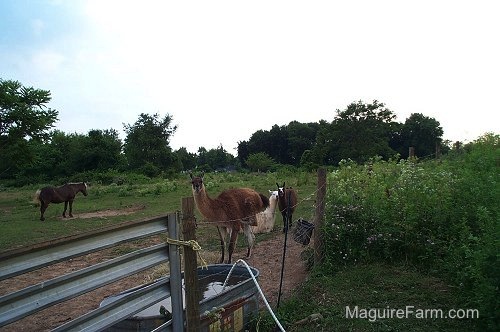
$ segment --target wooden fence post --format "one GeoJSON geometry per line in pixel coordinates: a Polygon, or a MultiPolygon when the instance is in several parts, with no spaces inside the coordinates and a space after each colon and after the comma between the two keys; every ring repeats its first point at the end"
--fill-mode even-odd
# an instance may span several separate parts
{"type": "Polygon", "coordinates": [[[318,176],[317,188],[316,205],[314,225],[315,226],[313,234],[314,260],[314,264],[317,265],[322,261],[323,257],[323,236],[322,232],[324,221],[325,206],[326,188],[326,168],[319,168],[317,172],[318,176]]]}
{"type": "Polygon", "coordinates": [[[436,151],[435,155],[436,159],[440,159],[441,157],[441,144],[438,140],[438,142],[436,142],[436,151]]]}
{"type": "MultiPolygon", "coordinates": [[[[197,269],[197,254],[190,246],[184,246],[184,276],[185,288],[186,310],[186,325],[187,331],[191,331],[195,332],[199,331],[200,327],[199,298],[199,293],[197,269]]],[[[195,231],[196,226],[194,214],[194,197],[184,197],[182,200],[182,214],[183,236],[184,241],[196,240],[195,231]]]]}
{"type": "Polygon", "coordinates": [[[415,149],[412,145],[410,148],[409,146],[409,159],[414,158],[415,156],[415,149]]]}

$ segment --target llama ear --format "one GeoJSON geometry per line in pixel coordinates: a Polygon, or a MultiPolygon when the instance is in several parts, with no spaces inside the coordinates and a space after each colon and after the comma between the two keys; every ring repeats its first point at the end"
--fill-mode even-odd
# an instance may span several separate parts
{"type": "Polygon", "coordinates": [[[283,184],[282,188],[285,189],[285,182],[283,182],[283,184]]]}
{"type": "Polygon", "coordinates": [[[191,179],[193,179],[193,175],[191,171],[189,174],[191,179]]]}
{"type": "Polygon", "coordinates": [[[276,184],[279,190],[280,187],[278,183],[276,181],[276,184]]]}
{"type": "Polygon", "coordinates": [[[203,171],[200,176],[203,181],[204,176],[205,172],[204,174],[204,171],[203,171]]]}

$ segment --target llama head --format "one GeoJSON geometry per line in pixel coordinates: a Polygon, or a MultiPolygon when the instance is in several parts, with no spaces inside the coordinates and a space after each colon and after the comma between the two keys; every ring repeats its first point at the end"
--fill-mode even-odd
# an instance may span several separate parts
{"type": "Polygon", "coordinates": [[[268,190],[269,194],[270,194],[270,198],[274,197],[278,197],[278,192],[277,190],[271,191],[273,190],[268,190]]]}
{"type": "Polygon", "coordinates": [[[279,197],[284,197],[285,193],[285,183],[284,181],[282,186],[280,186],[277,182],[276,184],[278,188],[277,192],[279,197]]]}
{"type": "Polygon", "coordinates": [[[194,176],[192,175],[194,174],[190,173],[192,188],[193,192],[197,194],[201,192],[202,191],[204,186],[203,183],[203,179],[204,173],[203,173],[199,176],[194,176]]]}
{"type": "Polygon", "coordinates": [[[278,191],[273,191],[269,190],[269,194],[270,194],[269,200],[270,202],[277,201],[278,197],[278,191]]]}

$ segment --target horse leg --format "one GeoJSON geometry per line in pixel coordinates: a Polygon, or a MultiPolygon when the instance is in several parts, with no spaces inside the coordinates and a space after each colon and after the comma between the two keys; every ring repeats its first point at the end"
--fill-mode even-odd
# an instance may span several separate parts
{"type": "Polygon", "coordinates": [[[225,240],[227,236],[227,231],[225,227],[219,227],[218,225],[217,229],[219,234],[220,239],[221,251],[221,257],[219,261],[220,264],[224,262],[225,244],[225,240]]]}
{"type": "Polygon", "coordinates": [[[45,220],[44,216],[44,212],[45,212],[48,206],[49,205],[44,202],[45,201],[40,200],[40,211],[41,213],[40,220],[43,221],[45,220]]]}
{"type": "Polygon", "coordinates": [[[68,203],[68,201],[65,201],[64,204],[64,208],[63,215],[62,213],[63,218],[66,218],[66,214],[68,203]]]}
{"type": "Polygon", "coordinates": [[[73,217],[72,210],[73,200],[69,200],[69,217],[73,217]]]}
{"type": "Polygon", "coordinates": [[[251,225],[244,225],[244,233],[248,243],[247,257],[245,258],[249,259],[251,257],[255,239],[255,235],[254,235],[250,226],[251,225]]]}
{"type": "Polygon", "coordinates": [[[239,231],[234,229],[231,229],[230,234],[230,239],[228,249],[228,259],[227,264],[230,264],[231,262],[232,257],[238,236],[239,231]]]}

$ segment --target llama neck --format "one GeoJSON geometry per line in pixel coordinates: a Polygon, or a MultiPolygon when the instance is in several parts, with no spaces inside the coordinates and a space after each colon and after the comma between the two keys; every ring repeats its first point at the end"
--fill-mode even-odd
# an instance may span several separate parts
{"type": "Polygon", "coordinates": [[[274,211],[276,207],[277,203],[277,199],[270,199],[269,202],[270,202],[269,205],[269,209],[272,211],[274,211]]]}
{"type": "Polygon", "coordinates": [[[214,220],[214,213],[217,209],[215,207],[214,200],[208,196],[208,195],[205,189],[205,188],[204,184],[199,192],[196,192],[193,188],[193,196],[197,207],[200,213],[206,218],[210,220],[214,220]]]}

